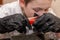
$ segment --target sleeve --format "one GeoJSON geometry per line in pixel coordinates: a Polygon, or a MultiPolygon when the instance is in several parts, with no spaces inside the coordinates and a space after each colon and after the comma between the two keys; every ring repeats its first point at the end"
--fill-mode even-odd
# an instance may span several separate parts
{"type": "Polygon", "coordinates": [[[16,14],[15,11],[16,10],[13,5],[12,6],[9,2],[8,4],[2,5],[0,8],[0,18],[1,18],[11,15],[16,14]]]}
{"type": "Polygon", "coordinates": [[[6,5],[2,5],[0,8],[0,18],[2,18],[8,16],[10,12],[9,10],[10,10],[8,6],[8,4],[4,4],[6,5]]]}
{"type": "Polygon", "coordinates": [[[2,18],[6,16],[6,12],[5,8],[0,8],[0,18],[2,18]]]}

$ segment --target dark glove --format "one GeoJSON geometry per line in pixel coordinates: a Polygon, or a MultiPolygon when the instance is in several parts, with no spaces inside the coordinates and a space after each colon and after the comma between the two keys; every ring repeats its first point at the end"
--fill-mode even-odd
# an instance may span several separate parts
{"type": "Polygon", "coordinates": [[[45,33],[50,31],[54,32],[58,32],[59,31],[60,33],[60,18],[57,17],[50,13],[46,13],[44,14],[38,18],[34,24],[33,23],[34,29],[34,31],[42,32],[45,33]]]}
{"type": "Polygon", "coordinates": [[[0,22],[1,22],[0,25],[0,33],[4,33],[9,32],[16,30],[21,33],[26,33],[26,22],[24,16],[23,16],[20,14],[16,14],[12,15],[2,18],[0,22]]]}
{"type": "Polygon", "coordinates": [[[34,28],[34,32],[35,31],[37,36],[42,40],[45,40],[44,34],[47,32],[51,32],[50,31],[58,33],[59,31],[60,33],[60,18],[57,17],[50,13],[46,13],[44,14],[38,18],[34,24],[33,23],[34,28]]]}

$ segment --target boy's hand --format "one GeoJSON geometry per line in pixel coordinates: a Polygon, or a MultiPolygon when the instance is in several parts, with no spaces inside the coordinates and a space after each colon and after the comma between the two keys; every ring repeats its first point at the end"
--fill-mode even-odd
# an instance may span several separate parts
{"type": "Polygon", "coordinates": [[[60,23],[59,19],[60,20],[59,18],[55,16],[50,13],[46,13],[44,14],[38,18],[34,24],[33,24],[35,32],[36,31],[41,32],[46,33],[44,32],[49,32],[50,31],[55,32],[59,31],[60,27],[60,26],[57,25],[60,25],[59,23],[60,23]]]}
{"type": "Polygon", "coordinates": [[[0,31],[0,33],[10,32],[16,30],[20,32],[21,33],[26,33],[26,22],[24,16],[23,16],[20,14],[15,14],[13,15],[12,15],[5,17],[0,20],[2,20],[0,24],[0,28],[1,26],[0,31]],[[1,28],[2,28],[3,29],[1,29],[1,28]]]}

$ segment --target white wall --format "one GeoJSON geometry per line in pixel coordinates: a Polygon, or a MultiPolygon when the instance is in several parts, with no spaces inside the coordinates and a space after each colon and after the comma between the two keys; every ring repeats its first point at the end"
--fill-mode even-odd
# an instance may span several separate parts
{"type": "Polygon", "coordinates": [[[52,8],[53,8],[55,13],[60,17],[60,0],[55,0],[57,1],[53,2],[52,8]]]}

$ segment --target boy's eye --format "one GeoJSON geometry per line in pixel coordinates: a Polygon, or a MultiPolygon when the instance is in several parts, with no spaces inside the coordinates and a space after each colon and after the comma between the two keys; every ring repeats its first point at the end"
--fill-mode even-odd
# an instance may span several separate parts
{"type": "Polygon", "coordinates": [[[40,8],[33,8],[33,10],[37,12],[44,9],[40,8]]]}
{"type": "Polygon", "coordinates": [[[45,11],[48,11],[48,9],[45,9],[45,11]]]}

